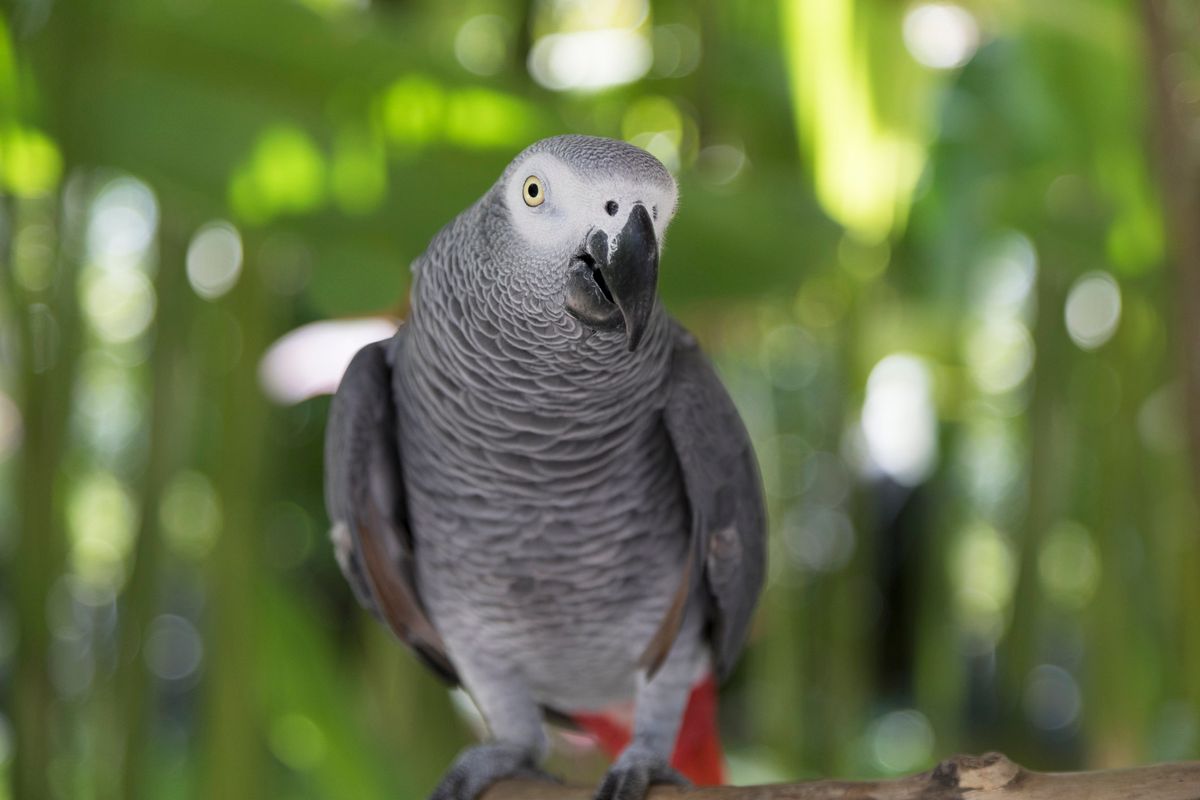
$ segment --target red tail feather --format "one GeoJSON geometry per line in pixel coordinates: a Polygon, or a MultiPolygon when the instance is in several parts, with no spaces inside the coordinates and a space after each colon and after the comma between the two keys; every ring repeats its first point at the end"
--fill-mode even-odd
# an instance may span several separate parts
{"type": "Polygon", "coordinates": [[[717,728],[717,690],[715,677],[709,675],[692,689],[671,764],[698,786],[716,786],[725,783],[724,759],[717,728]]]}
{"type": "MultiPolygon", "coordinates": [[[[672,765],[697,786],[721,786],[725,780],[724,761],[717,730],[717,698],[715,677],[709,675],[692,689],[672,758],[672,765]]],[[[574,714],[574,720],[597,740],[600,747],[611,757],[615,758],[628,744],[631,738],[628,725],[608,714],[574,714]]]]}

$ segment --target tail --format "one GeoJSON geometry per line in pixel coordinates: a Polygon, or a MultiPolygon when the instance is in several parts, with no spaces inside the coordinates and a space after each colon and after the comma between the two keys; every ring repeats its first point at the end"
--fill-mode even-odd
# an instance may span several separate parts
{"type": "MultiPolygon", "coordinates": [[[[719,786],[725,783],[724,759],[717,731],[717,703],[716,680],[712,675],[708,675],[692,689],[676,743],[671,763],[673,767],[698,786],[719,786]]],[[[614,758],[628,745],[631,735],[627,724],[603,713],[573,715],[574,721],[595,738],[603,751],[614,758]]]]}

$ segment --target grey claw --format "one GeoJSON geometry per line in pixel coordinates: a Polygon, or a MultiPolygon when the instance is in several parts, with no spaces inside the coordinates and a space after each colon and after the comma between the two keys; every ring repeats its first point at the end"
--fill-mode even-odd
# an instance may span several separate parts
{"type": "Polygon", "coordinates": [[[460,754],[434,790],[428,800],[476,800],[492,784],[506,778],[558,781],[558,779],[539,769],[533,755],[526,750],[508,745],[492,743],[469,748],[460,754]]]}
{"type": "Polygon", "coordinates": [[[681,786],[690,786],[688,780],[671,767],[665,759],[650,751],[635,747],[626,750],[607,772],[595,796],[595,800],[643,800],[653,784],[671,784],[681,786]]]}

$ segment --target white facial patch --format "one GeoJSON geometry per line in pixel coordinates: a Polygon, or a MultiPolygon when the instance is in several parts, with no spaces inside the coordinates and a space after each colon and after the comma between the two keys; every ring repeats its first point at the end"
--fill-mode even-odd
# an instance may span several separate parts
{"type": "Polygon", "coordinates": [[[517,231],[532,250],[540,256],[556,259],[579,249],[591,231],[597,229],[605,231],[612,248],[635,205],[641,203],[651,215],[657,236],[660,242],[674,212],[677,197],[674,188],[664,187],[654,180],[639,181],[618,177],[605,181],[586,180],[560,159],[549,153],[535,153],[514,170],[504,188],[504,200],[517,231]],[[541,204],[531,206],[526,201],[525,192],[530,176],[536,177],[540,184],[541,204]]]}

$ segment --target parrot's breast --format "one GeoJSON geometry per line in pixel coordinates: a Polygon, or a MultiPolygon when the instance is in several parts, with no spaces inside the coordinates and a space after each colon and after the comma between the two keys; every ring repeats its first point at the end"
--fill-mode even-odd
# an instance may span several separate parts
{"type": "Polygon", "coordinates": [[[414,545],[419,593],[457,665],[473,659],[501,662],[523,673],[536,700],[563,710],[602,707],[633,696],[640,656],[662,622],[681,582],[689,538],[688,508],[676,459],[661,420],[666,359],[652,352],[643,356],[641,375],[618,374],[598,360],[596,380],[511,367],[511,392],[495,392],[497,378],[454,373],[413,355],[396,375],[407,507],[414,545]],[[604,392],[606,382],[617,383],[620,390],[604,392]]]}

